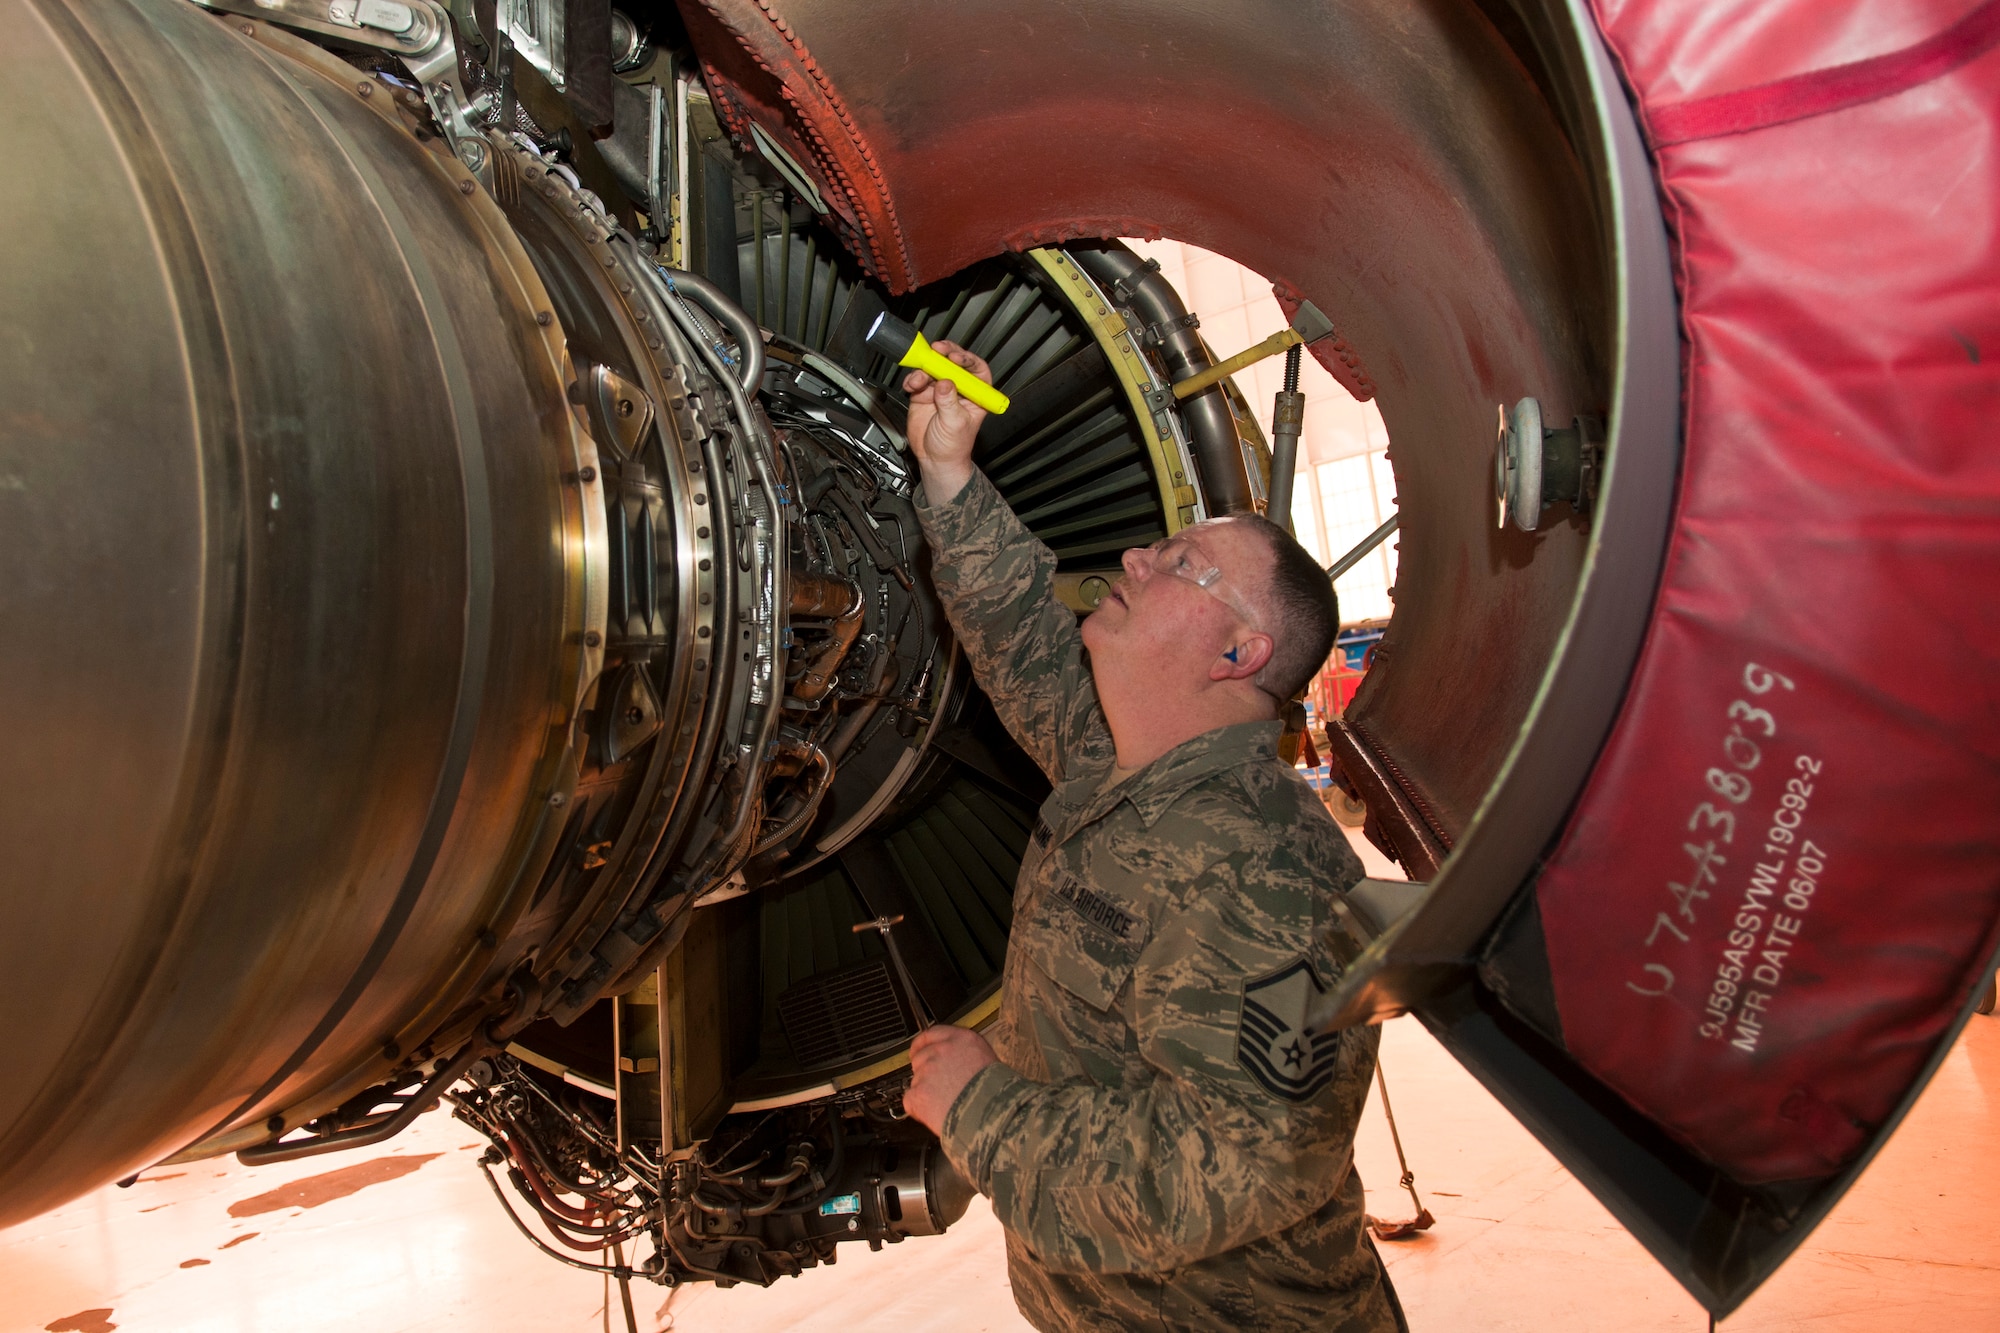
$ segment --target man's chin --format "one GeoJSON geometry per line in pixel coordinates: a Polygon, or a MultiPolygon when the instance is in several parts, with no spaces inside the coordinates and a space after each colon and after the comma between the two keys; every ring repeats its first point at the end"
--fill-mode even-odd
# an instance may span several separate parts
{"type": "Polygon", "coordinates": [[[1100,640],[1108,631],[1108,623],[1105,609],[1112,604],[1108,598],[1099,603],[1080,623],[1080,632],[1087,647],[1092,646],[1094,640],[1100,640]]]}

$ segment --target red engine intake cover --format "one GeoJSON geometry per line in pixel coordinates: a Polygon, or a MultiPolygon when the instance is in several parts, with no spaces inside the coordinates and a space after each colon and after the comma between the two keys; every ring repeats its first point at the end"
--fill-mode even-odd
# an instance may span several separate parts
{"type": "Polygon", "coordinates": [[[2000,348],[2000,3],[1959,0],[1773,0],[1731,4],[1595,0],[1600,25],[1640,102],[1677,248],[1687,358],[1684,487],[1653,624],[1621,718],[1537,891],[1565,1043],[1585,1066],[1708,1160],[1748,1183],[1822,1176],[1850,1163],[1907,1092],[1993,958],[2000,913],[2000,348]]]}

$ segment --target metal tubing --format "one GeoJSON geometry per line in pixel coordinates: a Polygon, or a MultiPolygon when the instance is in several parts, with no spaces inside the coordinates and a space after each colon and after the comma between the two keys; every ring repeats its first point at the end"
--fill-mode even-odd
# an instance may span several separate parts
{"type": "Polygon", "coordinates": [[[817,766],[820,771],[820,778],[797,812],[787,819],[784,824],[753,845],[750,855],[757,856],[781,845],[800,830],[817,812],[834,778],[835,768],[827,753],[816,746],[808,744],[808,762],[817,766]]]}
{"type": "MultiPolygon", "coordinates": [[[[745,394],[755,394],[761,388],[765,365],[764,343],[757,323],[706,278],[686,270],[667,270],[673,290],[693,296],[705,312],[722,324],[738,341],[742,363],[736,378],[745,394]]],[[[688,336],[706,356],[708,351],[699,329],[689,329],[688,336]]],[[[726,366],[717,366],[718,374],[729,380],[726,366]]]]}
{"type": "Polygon", "coordinates": [[[301,1141],[286,1143],[278,1140],[240,1150],[236,1157],[245,1165],[260,1166],[384,1142],[402,1132],[424,1112],[483,1055],[494,1049],[489,1043],[475,1038],[448,1064],[433,1074],[399,1110],[370,1123],[301,1141]]]}
{"type": "Polygon", "coordinates": [[[860,587],[847,579],[823,575],[799,575],[792,578],[788,614],[832,620],[828,642],[808,660],[805,675],[791,687],[791,693],[803,701],[819,700],[830,690],[835,675],[861,631],[866,606],[860,587]]]}
{"type": "MultiPolygon", "coordinates": [[[[1184,323],[1188,312],[1169,281],[1122,246],[1079,243],[1068,250],[1081,269],[1108,292],[1118,287],[1129,293],[1133,311],[1157,339],[1169,374],[1175,381],[1186,381],[1211,368],[1210,358],[1196,331],[1184,323]]],[[[1180,407],[1212,514],[1254,513],[1254,500],[1234,419],[1221,388],[1212,385],[1186,399],[1180,407]]]]}
{"type": "MultiPolygon", "coordinates": [[[[706,304],[712,314],[742,336],[748,329],[743,381],[731,377],[718,352],[698,337],[699,329],[684,329],[712,374],[727,388],[742,429],[757,432],[762,415],[751,410],[748,394],[761,382],[764,364],[761,336],[743,313],[702,279],[684,285],[706,304]],[[755,348],[754,367],[750,359],[749,348],[755,348]]],[[[721,858],[729,855],[739,842],[760,794],[772,737],[782,710],[783,680],[774,678],[759,730],[747,757],[741,792],[733,818],[694,878],[698,889],[715,876],[721,858]]],[[[774,587],[783,581],[784,541],[782,530],[784,494],[773,473],[762,439],[752,438],[744,451],[769,502],[772,528],[771,558],[777,567],[766,572],[774,587]]],[[[692,319],[678,303],[668,303],[670,313],[691,323],[692,319]]],[[[676,287],[694,275],[675,273],[670,279],[676,287]]],[[[718,486],[722,474],[715,472],[718,486]]]]}

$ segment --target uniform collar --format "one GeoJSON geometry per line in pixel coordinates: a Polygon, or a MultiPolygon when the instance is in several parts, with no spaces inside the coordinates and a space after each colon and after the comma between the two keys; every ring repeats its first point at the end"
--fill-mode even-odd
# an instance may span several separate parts
{"type": "MultiPolygon", "coordinates": [[[[1149,830],[1173,803],[1192,786],[1213,775],[1257,761],[1277,761],[1281,722],[1272,719],[1228,725],[1202,734],[1179,745],[1119,783],[1102,788],[1092,802],[1086,820],[1100,817],[1122,799],[1129,800],[1149,830]]],[[[1104,780],[1109,783],[1114,773],[1107,773],[1104,780]]]]}

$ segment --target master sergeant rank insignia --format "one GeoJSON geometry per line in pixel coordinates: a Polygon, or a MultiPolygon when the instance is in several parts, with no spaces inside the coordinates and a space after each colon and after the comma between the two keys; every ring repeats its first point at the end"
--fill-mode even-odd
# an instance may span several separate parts
{"type": "Polygon", "coordinates": [[[1307,1033],[1306,1016],[1313,1001],[1326,992],[1309,962],[1303,957],[1277,970],[1245,982],[1237,1046],[1239,1063],[1264,1088],[1286,1101],[1305,1102],[1326,1087],[1335,1076],[1340,1037],[1339,1032],[1307,1033]]]}

